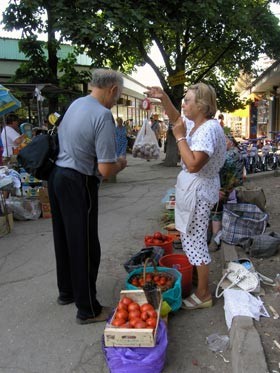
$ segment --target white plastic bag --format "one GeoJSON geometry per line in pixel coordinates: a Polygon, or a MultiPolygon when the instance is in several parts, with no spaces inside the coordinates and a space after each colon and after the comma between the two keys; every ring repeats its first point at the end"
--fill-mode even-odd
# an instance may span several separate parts
{"type": "Polygon", "coordinates": [[[145,120],[143,124],[143,125],[138,133],[132,149],[132,156],[136,158],[136,157],[146,159],[146,160],[153,159],[158,159],[160,154],[160,149],[155,134],[147,120],[145,120]]]}
{"type": "Polygon", "coordinates": [[[226,323],[229,330],[231,328],[232,320],[235,316],[247,316],[253,318],[258,321],[259,321],[260,316],[270,317],[260,298],[259,297],[255,297],[249,293],[243,290],[226,289],[224,292],[224,306],[226,323]]]}

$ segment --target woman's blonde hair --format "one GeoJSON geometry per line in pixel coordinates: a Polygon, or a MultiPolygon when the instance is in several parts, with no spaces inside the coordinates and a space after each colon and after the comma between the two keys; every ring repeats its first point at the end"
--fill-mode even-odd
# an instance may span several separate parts
{"type": "Polygon", "coordinates": [[[191,90],[194,92],[195,96],[195,101],[202,112],[205,116],[205,117],[209,119],[214,117],[216,113],[217,109],[216,97],[216,93],[213,87],[204,83],[198,83],[188,87],[187,91],[191,90]]]}

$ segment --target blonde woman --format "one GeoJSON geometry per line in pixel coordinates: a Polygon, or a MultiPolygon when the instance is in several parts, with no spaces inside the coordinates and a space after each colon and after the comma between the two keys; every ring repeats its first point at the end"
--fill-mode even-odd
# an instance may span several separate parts
{"type": "Polygon", "coordinates": [[[182,309],[193,309],[212,307],[212,297],[209,287],[209,265],[211,261],[207,244],[207,231],[210,212],[216,202],[218,202],[220,185],[219,172],[225,161],[226,145],[223,129],[214,117],[217,110],[216,101],[216,93],[212,86],[203,83],[199,83],[189,87],[186,91],[182,106],[184,118],[173,105],[167,94],[159,87],[148,87],[147,96],[160,99],[173,126],[172,128],[181,157],[182,169],[177,178],[176,191],[175,225],[180,232],[183,249],[191,264],[197,267],[198,281],[197,290],[183,301],[182,309]]]}

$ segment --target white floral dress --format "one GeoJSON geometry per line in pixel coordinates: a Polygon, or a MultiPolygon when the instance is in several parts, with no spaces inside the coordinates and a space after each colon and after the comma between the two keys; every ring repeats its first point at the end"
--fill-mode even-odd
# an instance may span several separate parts
{"type": "MultiPolygon", "coordinates": [[[[196,191],[196,198],[195,207],[191,222],[186,232],[181,232],[182,247],[192,265],[198,266],[204,264],[209,264],[211,260],[208,249],[207,242],[207,230],[209,222],[209,218],[210,212],[214,205],[219,199],[220,180],[219,176],[219,172],[225,161],[226,148],[226,144],[224,132],[218,121],[214,119],[209,120],[196,129],[196,131],[190,136],[194,123],[185,118],[187,143],[192,151],[201,151],[206,153],[209,157],[208,161],[199,172],[192,174],[195,177],[199,178],[199,185],[196,191]]],[[[183,172],[188,172],[186,165],[181,161],[183,172]]]]}

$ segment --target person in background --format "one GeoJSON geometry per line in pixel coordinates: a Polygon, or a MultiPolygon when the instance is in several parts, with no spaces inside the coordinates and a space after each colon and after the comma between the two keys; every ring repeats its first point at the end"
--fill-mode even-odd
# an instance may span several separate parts
{"type": "Polygon", "coordinates": [[[101,305],[97,298],[96,284],[101,256],[101,251],[98,233],[98,190],[102,178],[108,178],[122,171],[127,165],[126,159],[116,157],[115,123],[110,109],[115,105],[122,92],[123,84],[122,75],[116,71],[108,69],[94,69],[91,82],[92,91],[89,95],[76,99],[67,110],[58,128],[59,145],[60,149],[56,163],[48,181],[49,196],[52,215],[52,221],[57,273],[57,282],[59,294],[57,301],[60,306],[75,302],[77,309],[76,320],[78,324],[85,324],[106,321],[113,309],[101,305]]]}
{"type": "Polygon", "coordinates": [[[223,114],[219,114],[218,119],[220,124],[224,129],[225,124],[224,119],[224,115],[223,114]]]}
{"type": "Polygon", "coordinates": [[[175,227],[180,233],[183,249],[189,261],[197,270],[198,283],[195,292],[182,301],[182,308],[188,310],[212,307],[212,297],[209,287],[209,266],[211,259],[207,244],[207,234],[210,212],[214,205],[219,199],[220,180],[219,172],[225,161],[226,145],[224,132],[218,121],[214,117],[217,110],[215,89],[211,86],[203,83],[198,83],[187,88],[182,107],[185,116],[183,119],[166,93],[159,87],[148,87],[146,94],[150,97],[160,99],[167,115],[173,125],[172,130],[180,152],[182,169],[177,178],[176,188],[175,227]]]}
{"type": "Polygon", "coordinates": [[[158,120],[158,116],[155,114],[150,117],[151,123],[151,127],[155,134],[156,138],[158,142],[159,147],[161,147],[162,143],[161,142],[161,132],[160,125],[158,120]]]}
{"type": "Polygon", "coordinates": [[[19,120],[17,115],[13,113],[11,113],[7,115],[6,120],[6,126],[3,126],[3,128],[1,134],[1,138],[3,145],[4,150],[3,151],[3,157],[9,157],[13,155],[14,151],[13,149],[15,149],[26,139],[26,135],[24,134],[21,135],[19,132],[19,120]]]}
{"type": "Polygon", "coordinates": [[[226,135],[226,142],[227,146],[226,157],[225,163],[220,171],[220,176],[221,188],[219,194],[219,200],[211,212],[210,219],[211,228],[212,234],[210,242],[208,246],[210,251],[215,251],[219,249],[220,241],[220,236],[222,232],[222,221],[223,205],[228,202],[237,202],[236,197],[235,188],[243,184],[244,172],[244,165],[241,153],[240,152],[237,141],[230,135],[226,135]]]}
{"type": "Polygon", "coordinates": [[[126,157],[127,145],[128,142],[127,137],[127,133],[126,128],[123,124],[123,122],[122,118],[118,117],[116,119],[116,139],[117,157],[123,156],[121,157],[126,157]]]}

